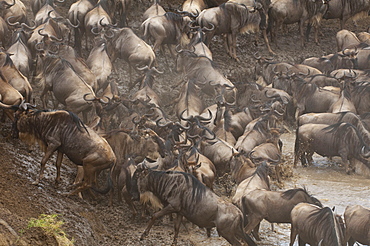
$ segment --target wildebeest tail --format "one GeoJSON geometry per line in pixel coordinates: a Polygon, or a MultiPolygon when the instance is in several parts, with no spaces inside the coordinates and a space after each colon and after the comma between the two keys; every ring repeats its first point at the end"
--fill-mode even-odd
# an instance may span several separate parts
{"type": "MultiPolygon", "coordinates": [[[[244,224],[246,223],[239,223],[240,228],[241,227],[239,231],[241,232],[241,235],[239,235],[243,241],[247,243],[248,246],[257,246],[257,245],[249,235],[245,233],[244,228],[244,224]]],[[[243,212],[243,217],[245,217],[244,214],[243,212]]]]}
{"type": "Polygon", "coordinates": [[[148,19],[144,21],[141,25],[141,29],[143,30],[143,37],[144,41],[148,42],[149,40],[149,34],[150,22],[147,21],[151,19],[149,17],[148,19]]]}
{"type": "MultiPolygon", "coordinates": [[[[299,127],[298,127],[296,131],[296,135],[295,138],[296,136],[295,140],[294,151],[295,156],[298,152],[300,143],[299,142],[299,136],[298,138],[299,131],[299,127]]],[[[299,122],[298,125],[299,126],[299,122]]]]}

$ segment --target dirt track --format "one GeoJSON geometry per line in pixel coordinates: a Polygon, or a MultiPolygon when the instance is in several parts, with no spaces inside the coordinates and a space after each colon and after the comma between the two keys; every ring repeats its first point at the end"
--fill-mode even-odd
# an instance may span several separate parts
{"type": "MultiPolygon", "coordinates": [[[[44,181],[38,186],[31,185],[39,170],[42,153],[36,150],[29,153],[23,143],[10,137],[11,124],[7,122],[1,123],[0,148],[0,218],[8,224],[21,237],[17,242],[15,236],[10,233],[9,229],[0,222],[0,245],[56,245],[56,241],[39,229],[25,230],[30,217],[37,217],[41,214],[60,214],[65,222],[64,228],[69,238],[73,238],[76,245],[171,245],[173,233],[173,223],[166,218],[154,225],[147,239],[139,242],[139,237],[145,228],[148,218],[132,220],[130,212],[125,204],[121,205],[116,203],[112,208],[107,205],[107,197],[101,196],[94,200],[88,197],[85,201],[77,197],[66,197],[61,194],[70,190],[76,171],[74,165],[64,159],[62,170],[62,182],[58,187],[54,186],[55,169],[51,161],[48,162],[47,169],[44,181]]],[[[306,185],[308,189],[326,205],[330,206],[337,205],[339,213],[343,213],[345,206],[349,204],[360,204],[370,208],[369,191],[370,180],[358,175],[346,176],[342,168],[335,162],[329,166],[326,159],[318,158],[315,166],[308,169],[299,168],[294,170],[293,177],[285,181],[284,189],[306,185]]],[[[277,54],[273,59],[297,64],[305,58],[332,53],[336,51],[335,35],[339,28],[339,21],[323,21],[321,41],[320,47],[310,41],[303,50],[299,44],[297,25],[288,26],[288,33],[280,34],[278,50],[275,45],[271,46],[277,54]]],[[[237,63],[227,56],[223,48],[222,39],[216,37],[211,47],[215,61],[222,72],[232,81],[254,81],[253,73],[256,62],[252,54],[258,51],[260,55],[269,56],[264,45],[255,46],[253,43],[254,37],[248,35],[238,36],[238,45],[237,52],[241,62],[237,63]]],[[[174,72],[174,64],[169,70],[160,54],[159,59],[159,69],[166,72],[157,77],[157,83],[154,89],[160,94],[163,100],[163,105],[169,105],[172,100],[177,97],[179,88],[172,88],[180,79],[180,75],[174,72]]],[[[179,238],[178,245],[228,245],[224,239],[217,237],[217,233],[213,231],[212,237],[208,239],[204,231],[187,224],[188,233],[182,226],[179,238]]],[[[289,239],[289,226],[285,225],[276,226],[277,233],[272,232],[266,222],[262,229],[262,241],[258,245],[288,245],[289,239]]],[[[117,61],[116,66],[121,76],[112,76],[119,82],[122,94],[128,94],[128,78],[127,65],[121,61],[117,61]]],[[[290,165],[292,161],[292,142],[295,137],[291,134],[283,135],[285,164],[290,165]]],[[[359,22],[357,28],[351,23],[347,23],[347,28],[357,33],[366,30],[370,23],[369,17],[359,22]]],[[[134,10],[137,12],[131,14],[130,24],[136,28],[141,24],[134,16],[140,16],[149,3],[134,10]]],[[[165,111],[170,112],[172,106],[166,106],[165,111]]],[[[70,7],[68,3],[64,8],[70,7]]]]}

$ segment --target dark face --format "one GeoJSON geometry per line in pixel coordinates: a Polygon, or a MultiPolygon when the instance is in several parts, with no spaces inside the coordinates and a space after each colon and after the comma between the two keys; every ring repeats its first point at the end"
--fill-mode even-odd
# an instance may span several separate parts
{"type": "Polygon", "coordinates": [[[145,178],[147,175],[149,171],[147,167],[144,165],[140,163],[141,164],[138,164],[137,168],[132,177],[131,182],[131,187],[130,192],[134,201],[139,201],[140,197],[140,193],[141,189],[138,187],[142,187],[145,186],[145,178]]]}

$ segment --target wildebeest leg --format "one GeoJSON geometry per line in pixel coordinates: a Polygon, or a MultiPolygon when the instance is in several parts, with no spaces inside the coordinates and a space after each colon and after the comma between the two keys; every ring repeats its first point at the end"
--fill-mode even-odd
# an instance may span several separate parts
{"type": "Polygon", "coordinates": [[[260,237],[259,236],[259,231],[260,223],[258,223],[256,227],[255,225],[255,228],[252,230],[252,234],[257,241],[261,241],[260,237]]]}
{"type": "Polygon", "coordinates": [[[294,243],[297,235],[297,231],[295,227],[294,227],[292,223],[291,227],[290,242],[289,246],[293,246],[294,243]]]}
{"type": "Polygon", "coordinates": [[[300,159],[302,150],[302,145],[300,141],[299,140],[298,134],[298,130],[297,128],[296,137],[294,151],[294,159],[293,166],[296,167],[297,167],[298,160],[300,159]]]}
{"type": "Polygon", "coordinates": [[[348,246],[353,246],[356,241],[351,237],[350,237],[348,241],[348,246]]]}
{"type": "Polygon", "coordinates": [[[313,159],[312,157],[314,153],[311,151],[310,151],[306,153],[306,159],[308,163],[308,165],[312,165],[313,159]]]}
{"type": "Polygon", "coordinates": [[[231,43],[230,50],[232,59],[233,57],[237,62],[241,62],[240,61],[237,57],[236,52],[237,35],[236,32],[233,32],[231,35],[231,43]]]}
{"type": "Polygon", "coordinates": [[[226,51],[230,56],[230,45],[229,34],[224,34],[223,36],[224,42],[224,46],[226,51]]]}
{"type": "MultiPolygon", "coordinates": [[[[131,209],[133,214],[133,218],[135,218],[137,213],[137,211],[131,198],[131,196],[125,187],[124,189],[123,187],[123,190],[118,192],[121,193],[121,191],[125,201],[131,209]]],[[[122,202],[122,198],[121,196],[121,200],[122,202]]]]}
{"type": "Polygon", "coordinates": [[[147,227],[143,233],[140,238],[140,240],[142,240],[148,235],[151,228],[157,219],[162,217],[168,214],[174,213],[178,211],[177,210],[173,208],[171,204],[169,204],[161,210],[153,214],[152,218],[150,220],[147,227]]]}
{"type": "MultiPolygon", "coordinates": [[[[249,216],[248,214],[248,223],[245,229],[247,234],[250,234],[254,228],[255,228],[259,225],[263,218],[259,218],[258,216],[254,214],[250,214],[249,216]]],[[[259,238],[258,235],[257,237],[259,238]]],[[[257,232],[258,234],[258,231],[257,232]]]]}
{"type": "Polygon", "coordinates": [[[340,156],[342,160],[342,162],[345,168],[345,170],[347,174],[350,174],[351,171],[349,167],[349,163],[348,159],[347,154],[346,154],[342,151],[339,149],[340,156]]]}
{"type": "Polygon", "coordinates": [[[57,153],[56,167],[57,171],[57,176],[55,180],[55,184],[58,184],[60,181],[61,180],[60,175],[60,171],[63,158],[63,154],[62,152],[58,150],[57,153]]]}
{"type": "Polygon", "coordinates": [[[298,245],[301,246],[305,246],[306,244],[301,238],[298,234],[298,245]]]}
{"type": "Polygon", "coordinates": [[[319,23],[317,23],[315,27],[315,41],[316,45],[319,45],[319,38],[318,38],[320,27],[319,23]]]}
{"type": "Polygon", "coordinates": [[[177,239],[179,232],[180,227],[182,220],[182,218],[183,216],[179,214],[177,214],[176,220],[174,226],[175,232],[173,241],[172,245],[176,245],[177,243],[177,239]]]}
{"type": "Polygon", "coordinates": [[[303,30],[304,26],[304,22],[305,21],[301,20],[299,22],[299,29],[301,40],[301,47],[304,47],[305,42],[304,39],[304,28],[303,30]]]}
{"type": "Polygon", "coordinates": [[[208,238],[209,237],[211,236],[211,229],[213,228],[206,228],[206,232],[208,238]]]}
{"type": "Polygon", "coordinates": [[[56,150],[60,145],[61,144],[50,144],[47,148],[47,149],[44,156],[41,161],[41,166],[39,176],[36,180],[37,181],[33,182],[34,185],[38,185],[40,181],[43,177],[46,163],[51,156],[56,150]]]}
{"type": "Polygon", "coordinates": [[[265,29],[263,30],[262,31],[263,37],[267,48],[270,53],[272,54],[276,54],[277,53],[273,52],[270,46],[270,44],[267,36],[266,29],[265,29]]]}

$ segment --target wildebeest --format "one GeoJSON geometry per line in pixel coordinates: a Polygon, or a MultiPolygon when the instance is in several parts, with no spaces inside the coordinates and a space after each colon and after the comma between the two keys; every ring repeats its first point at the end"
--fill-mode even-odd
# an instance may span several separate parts
{"type": "Polygon", "coordinates": [[[110,30],[114,33],[113,38],[109,41],[110,48],[108,45],[109,54],[113,63],[116,58],[124,59],[129,65],[130,81],[131,79],[131,68],[137,69],[137,67],[143,67],[148,66],[150,69],[154,64],[156,58],[155,54],[152,48],[144,41],[135,34],[132,29],[128,28],[129,27],[119,28],[111,27],[110,30]]]}
{"type": "Polygon", "coordinates": [[[258,235],[259,224],[264,219],[272,223],[291,223],[291,212],[295,205],[302,202],[313,204],[322,207],[321,202],[317,199],[309,194],[306,189],[297,188],[299,189],[292,189],[285,191],[273,191],[258,189],[249,192],[248,195],[243,197],[242,201],[243,207],[242,211],[247,215],[248,222],[245,228],[247,235],[254,229],[254,235],[258,235]]]}
{"type": "Polygon", "coordinates": [[[355,20],[368,15],[368,13],[370,9],[370,1],[368,0],[359,0],[355,1],[351,0],[332,0],[328,3],[329,7],[327,11],[323,17],[325,19],[340,19],[340,23],[341,29],[345,29],[345,24],[348,19],[353,18],[353,20],[355,20]]]}
{"type": "Polygon", "coordinates": [[[95,184],[97,177],[102,170],[112,167],[116,160],[114,153],[106,140],[105,140],[84,124],[74,113],[63,110],[43,110],[29,109],[25,110],[21,104],[15,116],[16,131],[19,135],[20,139],[30,145],[38,143],[41,149],[45,154],[41,161],[41,167],[39,175],[34,184],[38,184],[43,177],[46,163],[55,151],[57,151],[56,167],[57,169],[56,183],[60,182],[60,169],[64,153],[75,165],[83,166],[84,174],[83,182],[74,191],[69,194],[73,195],[91,187],[95,184]]]}
{"type": "Polygon", "coordinates": [[[10,56],[10,54],[5,52],[0,49],[0,69],[3,75],[6,79],[10,85],[20,92],[26,101],[26,102],[30,102],[33,90],[28,80],[15,66],[10,56]]]}
{"type": "Polygon", "coordinates": [[[198,180],[192,175],[187,173],[171,171],[154,171],[150,170],[144,166],[138,166],[133,177],[132,194],[135,199],[138,199],[140,194],[148,191],[153,193],[166,206],[158,212],[154,213],[145,230],[140,239],[142,240],[148,235],[151,228],[157,219],[168,214],[175,213],[178,215],[175,223],[175,229],[173,245],[176,244],[182,218],[183,217],[202,228],[210,229],[215,227],[220,235],[233,245],[240,245],[244,242],[251,246],[256,245],[252,239],[244,232],[243,227],[244,220],[241,211],[234,205],[228,202],[224,201],[198,180]]]}
{"type": "Polygon", "coordinates": [[[23,26],[14,31],[12,38],[11,45],[7,50],[7,53],[12,54],[13,54],[11,58],[15,66],[26,78],[30,78],[30,72],[32,68],[32,57],[31,52],[28,47],[27,44],[27,38],[28,40],[30,34],[26,31],[25,26],[24,24],[23,26]]]}
{"type": "Polygon", "coordinates": [[[238,61],[236,53],[236,37],[241,28],[247,24],[249,13],[255,11],[254,5],[253,7],[230,2],[227,2],[217,7],[207,9],[202,11],[197,18],[197,21],[200,26],[210,28],[214,25],[214,29],[206,33],[205,43],[208,47],[214,35],[228,34],[227,35],[226,45],[228,54],[233,58],[238,61]]]}
{"type": "Polygon", "coordinates": [[[370,210],[360,205],[351,205],[346,207],[344,214],[344,218],[346,226],[345,240],[349,246],[353,246],[356,241],[362,244],[366,245],[370,245],[370,210]]]}
{"type": "Polygon", "coordinates": [[[344,29],[339,31],[338,31],[336,35],[337,49],[339,51],[341,51],[347,48],[353,48],[358,47],[361,43],[359,39],[357,38],[356,34],[350,31],[344,29]]]}
{"type": "Polygon", "coordinates": [[[315,205],[306,203],[300,203],[294,207],[291,213],[291,217],[292,223],[290,241],[290,246],[293,246],[297,234],[299,238],[299,245],[306,245],[306,243],[317,246],[319,245],[332,246],[345,246],[346,244],[344,237],[345,230],[343,221],[340,215],[335,214],[329,207],[321,208],[315,205]]]}
{"type": "MultiPolygon", "coordinates": [[[[85,25],[84,20],[85,16],[88,12],[94,8],[95,2],[94,0],[79,0],[77,1],[71,5],[68,11],[68,19],[75,25],[79,24],[78,28],[75,29],[75,48],[77,53],[81,54],[82,42],[82,37],[85,32],[85,25]]],[[[87,36],[86,39],[87,41],[87,36]]]]}
{"type": "Polygon", "coordinates": [[[231,176],[232,180],[234,180],[237,185],[239,184],[244,180],[248,178],[253,175],[256,170],[256,166],[245,154],[241,153],[235,153],[232,158],[230,162],[231,176]]]}
{"type": "Polygon", "coordinates": [[[303,64],[316,68],[323,72],[323,73],[328,74],[334,70],[343,68],[350,69],[357,69],[358,67],[358,62],[357,58],[358,50],[356,49],[345,49],[341,51],[336,53],[320,57],[310,57],[305,59],[302,63],[303,64]]]}
{"type": "MultiPolygon", "coordinates": [[[[306,21],[310,21],[310,24],[314,25],[316,29],[315,34],[315,42],[318,43],[318,28],[321,19],[328,7],[327,5],[330,0],[313,0],[309,1],[301,0],[273,0],[270,5],[268,12],[269,20],[269,29],[271,33],[271,40],[275,39],[276,31],[284,24],[292,24],[298,22],[301,39],[301,46],[303,47],[305,42],[304,38],[304,34],[303,27],[306,21]]],[[[308,28],[306,34],[308,39],[309,30],[308,28]]]]}
{"type": "Polygon", "coordinates": [[[178,54],[176,62],[176,71],[181,72],[190,80],[194,80],[201,88],[203,92],[213,97],[218,91],[216,90],[220,88],[225,91],[224,94],[225,100],[231,103],[235,101],[236,95],[236,89],[233,83],[229,79],[225,78],[214,62],[208,58],[204,56],[197,56],[193,51],[187,50],[177,50],[178,54]]]}
{"type": "Polygon", "coordinates": [[[163,45],[166,44],[172,55],[173,51],[173,45],[180,44],[182,38],[187,37],[184,31],[187,23],[184,18],[180,15],[170,12],[168,12],[163,15],[154,16],[145,20],[142,24],[141,27],[144,33],[144,40],[148,42],[150,39],[154,44],[153,50],[157,51],[160,47],[163,53],[164,52],[163,45]]]}
{"type": "Polygon", "coordinates": [[[14,111],[11,109],[6,109],[6,107],[13,105],[17,106],[21,104],[21,103],[24,99],[20,92],[18,91],[8,83],[1,71],[0,72],[0,102],[2,107],[5,106],[4,108],[4,112],[13,122],[14,118],[14,111]]]}
{"type": "Polygon", "coordinates": [[[151,17],[160,15],[164,15],[166,12],[163,8],[159,3],[160,2],[159,0],[155,0],[153,3],[153,5],[148,8],[143,14],[142,19],[142,21],[144,21],[151,17]]]}
{"type": "Polygon", "coordinates": [[[249,177],[240,182],[232,199],[232,202],[241,209],[243,209],[243,201],[244,197],[248,195],[251,191],[258,189],[270,190],[270,179],[268,174],[269,168],[269,167],[266,162],[264,162],[256,168],[253,174],[249,177]]]}
{"type": "Polygon", "coordinates": [[[293,96],[296,101],[296,105],[295,120],[304,113],[312,113],[310,112],[320,113],[329,112],[333,104],[337,102],[339,98],[338,94],[329,90],[319,88],[314,84],[308,83],[298,76],[292,76],[292,82],[290,82],[291,87],[293,96]]]}
{"type": "Polygon", "coordinates": [[[294,153],[294,166],[296,166],[300,157],[302,165],[306,165],[306,158],[311,165],[312,160],[312,156],[315,152],[320,155],[329,157],[336,156],[340,156],[345,167],[345,171],[349,174],[354,166],[353,161],[356,159],[360,161],[370,168],[370,164],[366,158],[370,157],[370,147],[364,142],[363,138],[356,127],[348,123],[338,123],[333,125],[319,124],[306,124],[299,127],[296,132],[296,137],[294,153]]]}
{"type": "Polygon", "coordinates": [[[97,94],[100,90],[104,91],[107,86],[109,86],[108,81],[107,83],[108,78],[112,71],[113,66],[110,59],[108,55],[107,47],[107,43],[106,40],[101,39],[97,39],[99,40],[96,40],[95,44],[88,57],[86,61],[86,64],[95,75],[96,76],[97,84],[96,92],[97,94]]]}

